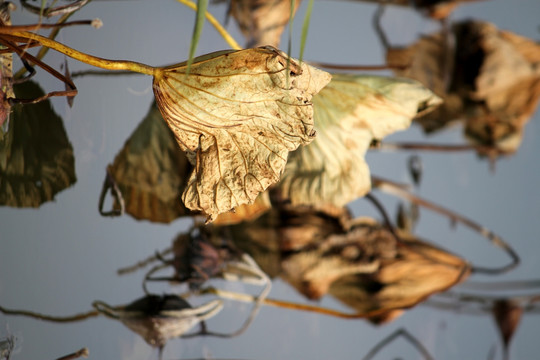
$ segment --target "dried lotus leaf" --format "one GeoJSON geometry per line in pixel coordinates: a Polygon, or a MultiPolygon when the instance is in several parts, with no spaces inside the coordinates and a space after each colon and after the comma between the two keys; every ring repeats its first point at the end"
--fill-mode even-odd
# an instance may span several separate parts
{"type": "Polygon", "coordinates": [[[185,63],[160,69],[155,74],[153,87],[156,99],[164,118],[175,135],[177,141],[195,167],[182,198],[187,208],[204,212],[210,220],[240,205],[253,202],[259,193],[278,181],[285,166],[289,152],[312,141],[315,135],[311,97],[329,82],[330,75],[304,63],[300,65],[292,58],[289,65],[285,54],[271,47],[266,47],[237,51],[223,51],[195,59],[187,76],[185,63]]]}
{"type": "Polygon", "coordinates": [[[308,146],[299,149],[290,155],[283,178],[277,187],[281,197],[290,200],[293,205],[304,204],[322,208],[330,206],[340,207],[370,191],[371,186],[369,169],[364,157],[373,139],[380,139],[396,131],[406,129],[417,114],[439,104],[440,99],[416,81],[374,76],[333,75],[332,81],[313,98],[315,126],[318,132],[317,138],[308,146]]]}
{"type": "MultiPolygon", "coordinates": [[[[429,243],[400,232],[402,242],[400,246],[396,246],[397,253],[392,257],[380,257],[378,262],[379,268],[376,272],[367,275],[359,274],[345,276],[335,281],[330,285],[328,293],[361,314],[374,314],[370,319],[377,323],[391,320],[401,313],[395,311],[413,307],[435,293],[445,291],[456,284],[465,280],[471,274],[471,266],[461,258],[429,243]]],[[[393,237],[386,229],[376,226],[370,231],[381,231],[388,232],[387,236],[393,237]]]]}
{"type": "Polygon", "coordinates": [[[466,137],[481,145],[493,147],[506,153],[515,152],[520,145],[524,127],[537,106],[540,98],[540,45],[531,40],[507,31],[501,31],[492,24],[478,21],[463,21],[452,26],[451,36],[456,40],[453,48],[442,32],[423,37],[415,43],[404,49],[388,49],[387,60],[391,65],[404,67],[395,73],[418,80],[444,99],[443,105],[431,113],[416,119],[426,132],[431,132],[441,129],[456,120],[464,120],[466,137]]]}

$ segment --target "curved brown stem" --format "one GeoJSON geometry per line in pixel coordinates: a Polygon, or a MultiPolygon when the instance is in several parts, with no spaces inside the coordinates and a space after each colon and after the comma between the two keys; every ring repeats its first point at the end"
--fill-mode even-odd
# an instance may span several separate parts
{"type": "Polygon", "coordinates": [[[506,252],[511,259],[511,263],[503,267],[497,268],[473,267],[472,270],[477,273],[498,274],[506,272],[514,268],[520,263],[520,259],[518,255],[510,245],[506,243],[503,239],[488,229],[468,218],[443,207],[423,199],[400,187],[394,186],[392,182],[372,176],[372,185],[380,190],[402,198],[438,213],[449,218],[454,223],[461,223],[480,234],[491,242],[495,246],[500,248],[506,252]]]}

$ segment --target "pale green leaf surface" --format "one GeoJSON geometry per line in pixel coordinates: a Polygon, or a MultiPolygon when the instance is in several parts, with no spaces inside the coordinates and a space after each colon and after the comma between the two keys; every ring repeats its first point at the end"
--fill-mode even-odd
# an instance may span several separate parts
{"type": "Polygon", "coordinates": [[[313,98],[315,127],[317,131],[317,137],[309,146],[300,148],[290,155],[283,177],[277,188],[282,198],[289,199],[293,205],[305,204],[323,208],[329,205],[342,206],[370,191],[371,186],[369,169],[364,157],[373,139],[380,139],[396,131],[407,129],[417,113],[438,104],[440,99],[419,83],[411,80],[359,75],[333,75],[332,81],[313,98]]]}

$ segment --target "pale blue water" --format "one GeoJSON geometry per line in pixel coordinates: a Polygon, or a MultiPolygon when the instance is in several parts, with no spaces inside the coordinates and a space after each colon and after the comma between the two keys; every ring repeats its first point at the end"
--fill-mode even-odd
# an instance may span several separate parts
{"type": "MultiPolygon", "coordinates": [[[[138,222],[127,216],[115,219],[103,218],[98,214],[97,203],[106,167],[147,112],[152,101],[150,77],[136,75],[110,78],[89,76],[75,79],[79,92],[71,109],[62,98],[52,100],[55,111],[62,116],[68,137],[73,146],[78,180],[74,186],[58,194],[55,201],[36,209],[0,208],[0,305],[11,308],[26,309],[49,314],[66,315],[88,310],[96,298],[112,304],[127,303],[141,296],[141,273],[118,277],[116,271],[168,246],[177,233],[186,230],[191,222],[184,219],[165,225],[138,222]]],[[[418,338],[436,359],[486,359],[493,346],[497,348],[496,359],[501,359],[500,339],[489,316],[467,316],[418,306],[387,326],[375,327],[361,320],[346,320],[273,308],[265,307],[245,334],[233,339],[200,338],[170,341],[163,353],[164,359],[195,358],[286,359],[361,359],[373,345],[398,328],[405,328],[418,338]]],[[[522,264],[514,271],[497,279],[515,280],[539,278],[540,270],[537,224],[540,211],[540,171],[537,155],[540,151],[540,120],[538,110],[527,126],[522,145],[516,154],[498,161],[495,173],[491,173],[487,162],[472,154],[422,154],[424,178],[418,194],[467,215],[499,234],[511,244],[521,256],[522,264]]],[[[100,18],[104,24],[102,29],[72,28],[63,31],[57,40],[98,56],[133,60],[154,65],[168,64],[186,60],[195,13],[174,1],[94,1],[73,17],[79,19],[100,18]]],[[[18,349],[12,359],[53,359],[87,346],[93,359],[157,359],[157,352],[121,324],[106,318],[91,319],[77,324],[52,324],[30,319],[0,315],[0,339],[11,333],[17,337],[18,349]]],[[[383,60],[383,51],[371,27],[374,5],[335,1],[316,1],[305,56],[309,60],[341,63],[380,64],[383,60]]],[[[491,21],[498,26],[535,39],[539,39],[538,24],[540,3],[533,1],[483,1],[459,7],[450,19],[470,18],[491,21]]],[[[475,234],[466,230],[452,231],[447,221],[423,212],[417,233],[480,265],[503,265],[508,259],[475,234]]],[[[437,29],[438,24],[424,20],[412,11],[394,8],[387,11],[383,20],[389,34],[395,44],[409,44],[418,34],[437,29]]],[[[535,359],[540,351],[538,336],[540,321],[537,315],[527,315],[522,321],[513,341],[510,353],[512,359],[535,359]]],[[[406,162],[409,153],[370,153],[367,158],[373,174],[399,181],[408,181],[406,162]]],[[[250,305],[227,302],[223,311],[209,322],[215,330],[235,330],[249,313],[250,305]]],[[[379,355],[379,359],[420,359],[407,342],[400,340],[379,355]]],[[[207,23],[198,48],[199,55],[222,49],[227,46],[207,23]]],[[[276,279],[270,297],[295,301],[305,301],[295,290],[276,279]]],[[[429,139],[460,143],[464,142],[460,128],[453,128],[429,139]]],[[[53,91],[64,85],[42,72],[36,76],[44,90],[53,91]]],[[[411,141],[425,139],[420,130],[414,127],[390,139],[411,141]]],[[[357,200],[350,205],[356,215],[377,215],[365,201],[357,200]]],[[[298,40],[305,7],[303,3],[295,23],[293,55],[298,51],[298,40]]],[[[13,21],[33,24],[35,16],[16,10],[13,21]]],[[[210,5],[210,10],[220,20],[225,18],[226,5],[210,5]]],[[[58,68],[65,58],[51,51],[46,62],[58,68]]],[[[322,298],[320,305],[343,309],[334,299],[322,298]]],[[[70,71],[89,69],[86,65],[69,60],[70,71]]],[[[226,288],[254,292],[250,286],[221,284],[226,288]]],[[[242,44],[241,35],[233,23],[228,26],[233,36],[242,44]]],[[[392,207],[396,200],[381,195],[386,204],[392,207]]]]}

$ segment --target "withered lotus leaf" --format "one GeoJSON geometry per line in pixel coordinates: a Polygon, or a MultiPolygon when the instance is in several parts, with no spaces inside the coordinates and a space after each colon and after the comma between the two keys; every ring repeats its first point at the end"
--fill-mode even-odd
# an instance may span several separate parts
{"type": "Polygon", "coordinates": [[[225,51],[214,53],[195,59],[188,75],[186,63],[160,69],[155,75],[153,86],[156,99],[165,120],[173,132],[180,147],[187,152],[188,157],[195,166],[183,195],[184,204],[190,209],[203,211],[211,221],[218,215],[242,204],[253,202],[259,193],[278,181],[285,166],[289,152],[312,141],[315,135],[311,97],[329,82],[330,74],[291,59],[289,63],[285,54],[274,48],[264,47],[237,51],[225,51]]]}
{"type": "Polygon", "coordinates": [[[428,132],[434,132],[457,120],[464,121],[465,136],[474,143],[495,148],[505,153],[515,152],[520,145],[525,126],[540,101],[540,45],[534,41],[516,34],[498,29],[495,25],[486,22],[466,20],[453,25],[450,33],[456,44],[452,48],[448,43],[448,36],[441,32],[428,35],[406,48],[390,48],[387,53],[387,62],[400,70],[396,70],[396,74],[418,80],[444,99],[444,104],[435,111],[415,120],[428,132]]]}
{"type": "Polygon", "coordinates": [[[300,148],[290,155],[283,177],[278,189],[282,198],[288,199],[294,204],[313,205],[320,208],[330,205],[340,207],[370,191],[371,186],[369,169],[364,156],[373,139],[380,139],[396,131],[406,129],[417,114],[440,104],[440,99],[417,81],[376,76],[352,75],[333,75],[332,81],[313,98],[315,127],[318,132],[317,138],[307,147],[300,148]]]}
{"type": "MultiPolygon", "coordinates": [[[[467,278],[471,272],[471,265],[458,256],[444,250],[404,232],[400,232],[401,245],[395,244],[395,256],[378,256],[378,270],[371,274],[364,274],[358,273],[342,277],[331,283],[327,293],[363,314],[373,314],[369,319],[376,323],[390,321],[401,313],[401,310],[412,307],[434,294],[446,290],[467,278]]],[[[370,236],[376,236],[378,241],[374,242],[378,247],[381,239],[393,240],[393,236],[384,228],[380,225],[374,226],[366,222],[365,225],[358,224],[358,229],[369,229],[370,236]]]]}

